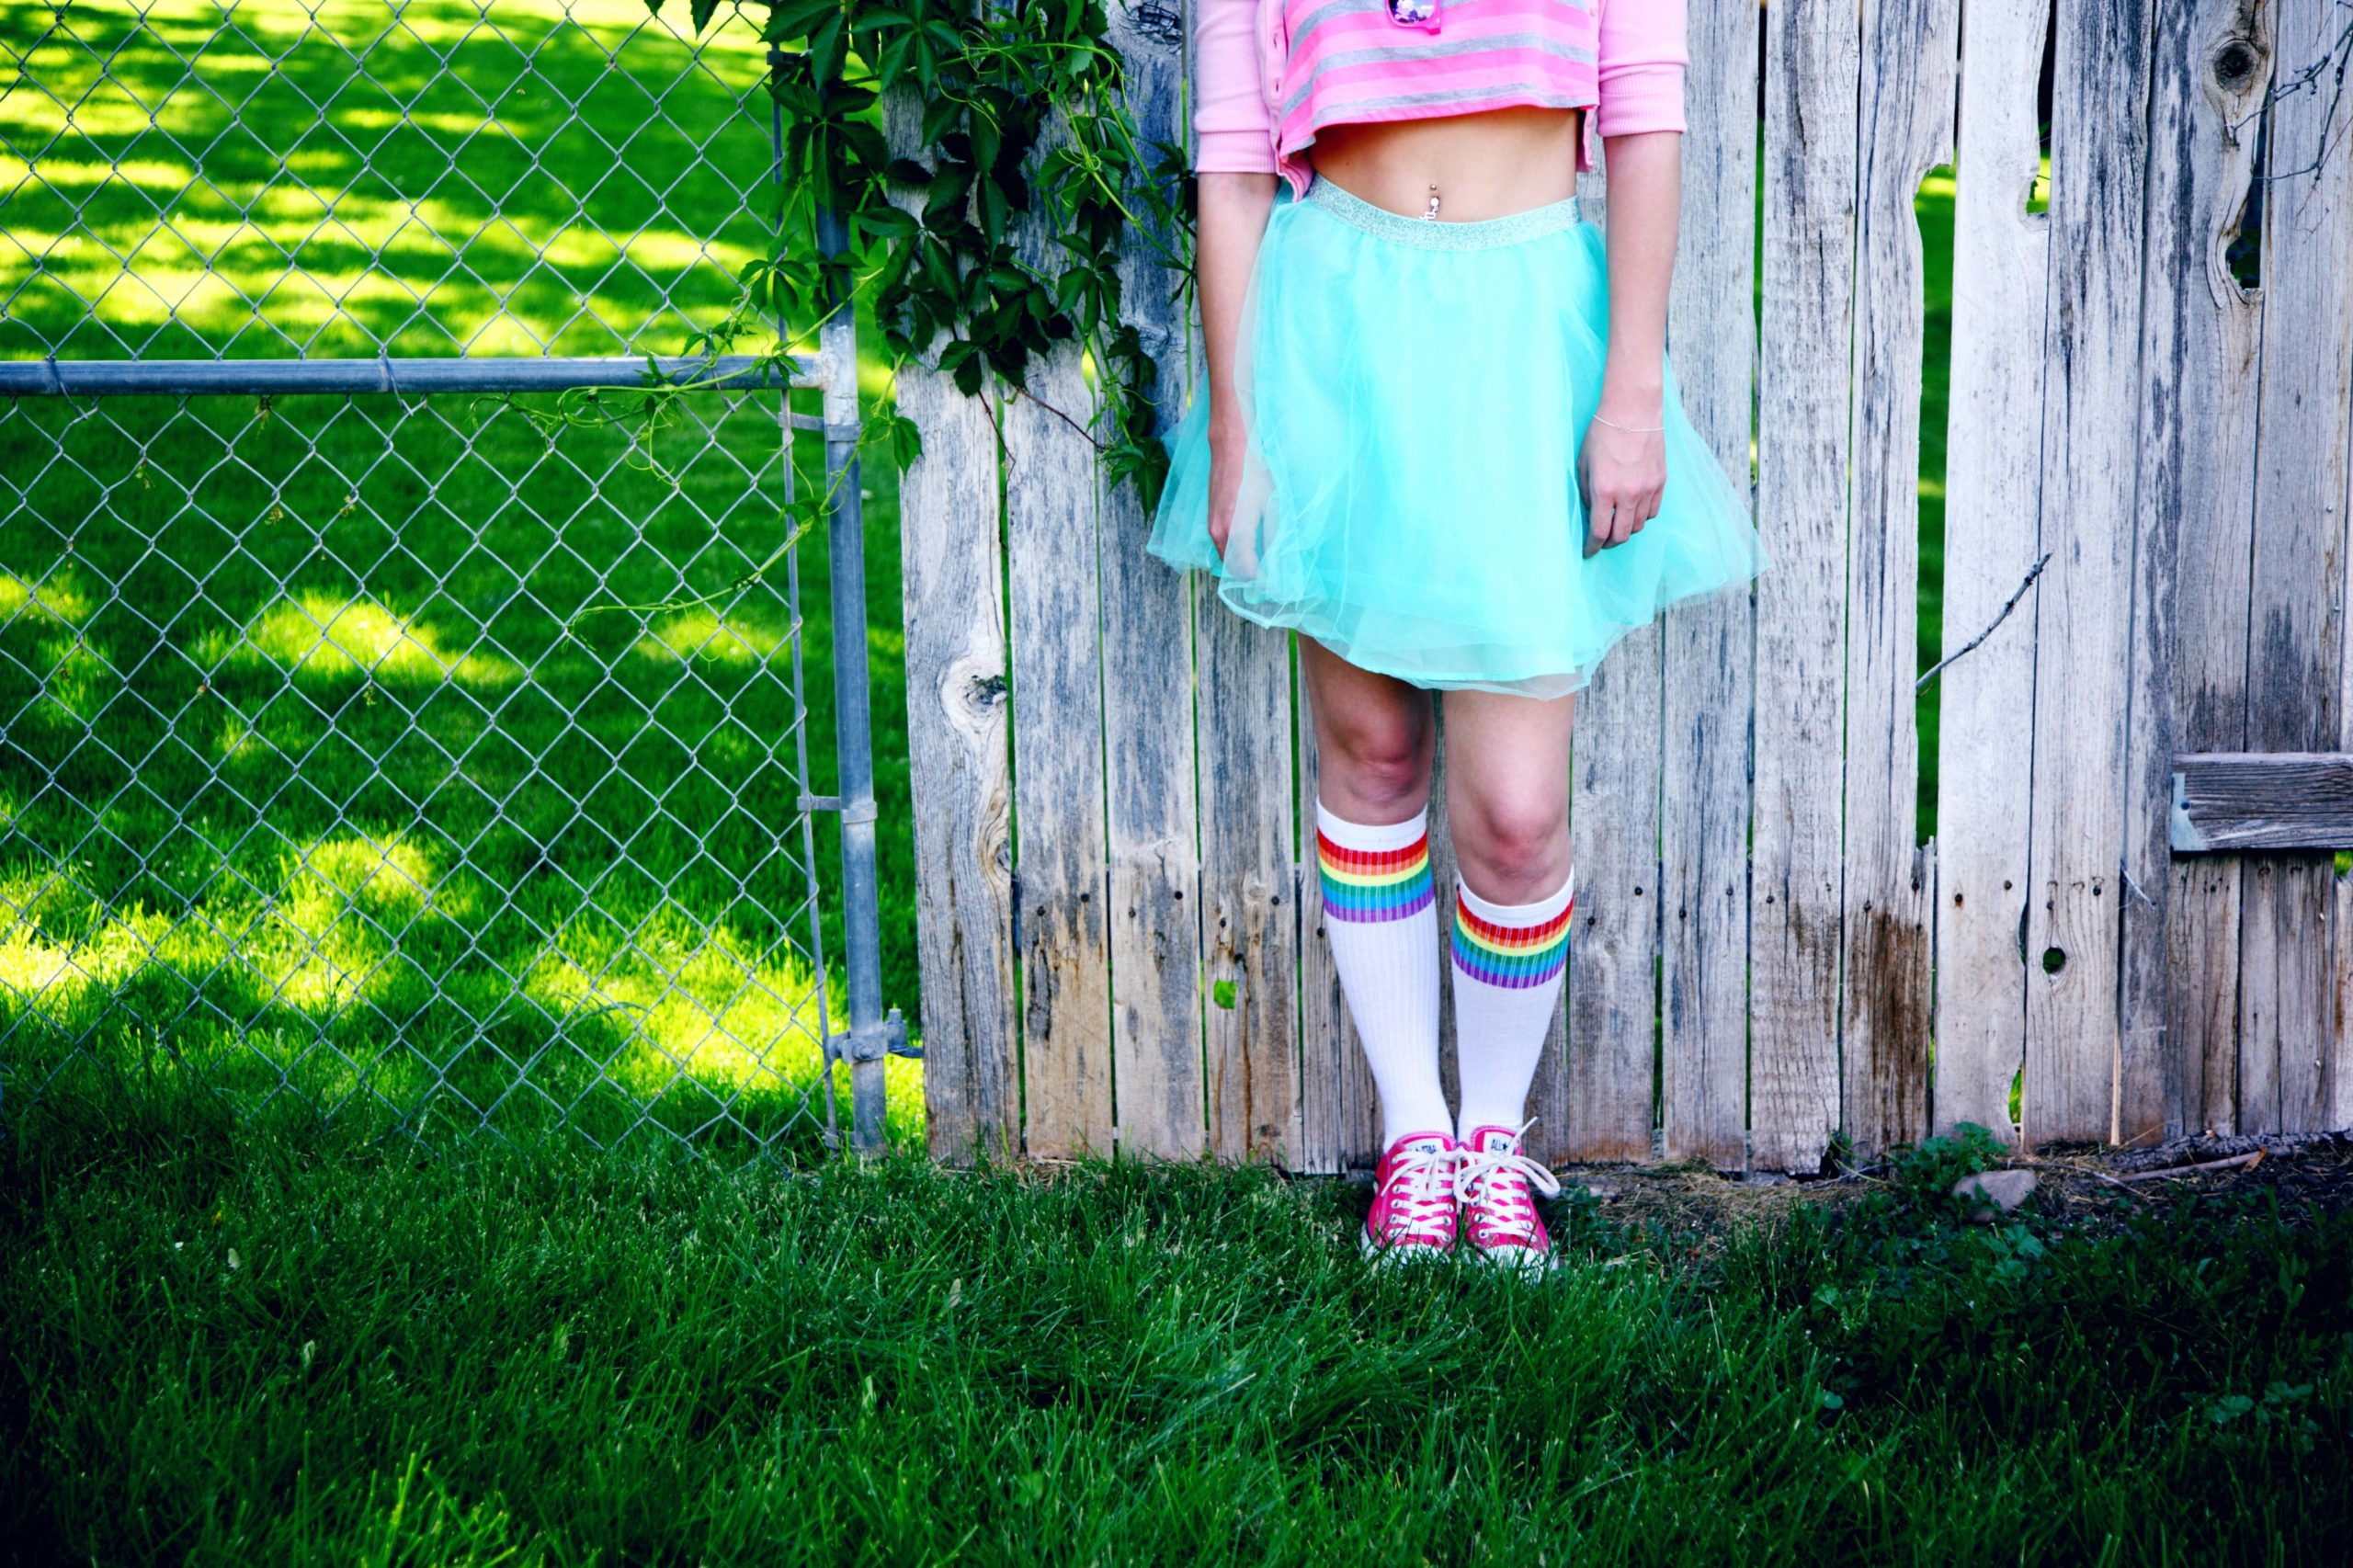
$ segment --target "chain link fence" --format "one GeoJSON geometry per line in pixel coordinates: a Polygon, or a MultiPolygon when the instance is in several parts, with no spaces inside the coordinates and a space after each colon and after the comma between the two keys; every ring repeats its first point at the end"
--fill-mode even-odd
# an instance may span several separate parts
{"type": "Polygon", "coordinates": [[[648,355],[674,354],[736,303],[736,273],[767,245],[780,196],[761,42],[749,27],[693,33],[633,0],[0,0],[0,1068],[11,1106],[177,1078],[255,1118],[364,1118],[394,1135],[575,1133],[601,1145],[650,1137],[745,1155],[881,1142],[892,1021],[880,1016],[865,705],[855,339],[845,309],[787,387],[748,385],[728,360],[683,394],[636,393],[648,355]],[[791,505],[829,487],[828,638],[804,619],[791,505]],[[813,811],[842,812],[844,947],[829,975],[813,811]],[[810,684],[831,697],[840,784],[829,797],[812,787],[810,684]]]}

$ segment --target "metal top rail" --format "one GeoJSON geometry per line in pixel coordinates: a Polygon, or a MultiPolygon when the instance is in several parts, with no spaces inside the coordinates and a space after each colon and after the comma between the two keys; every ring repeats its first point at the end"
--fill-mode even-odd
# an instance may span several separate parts
{"type": "Polygon", "coordinates": [[[426,394],[461,392],[537,392],[644,386],[650,369],[666,384],[731,390],[824,387],[827,377],[822,356],[795,355],[790,381],[775,376],[772,362],[741,355],[712,358],[588,357],[540,358],[484,357],[276,359],[71,360],[53,358],[0,363],[0,397],[248,394],[426,394]]]}

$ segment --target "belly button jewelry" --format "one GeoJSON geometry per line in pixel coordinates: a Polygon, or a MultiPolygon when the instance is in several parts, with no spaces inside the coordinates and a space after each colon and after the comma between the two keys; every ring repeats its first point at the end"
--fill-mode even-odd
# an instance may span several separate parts
{"type": "Polygon", "coordinates": [[[1434,181],[1428,187],[1430,193],[1427,208],[1425,212],[1419,215],[1420,219],[1436,221],[1439,205],[1438,187],[1434,181]]]}
{"type": "Polygon", "coordinates": [[[1415,27],[1433,32],[1439,30],[1441,0],[1387,0],[1387,10],[1393,23],[1402,26],[1415,27]]]}

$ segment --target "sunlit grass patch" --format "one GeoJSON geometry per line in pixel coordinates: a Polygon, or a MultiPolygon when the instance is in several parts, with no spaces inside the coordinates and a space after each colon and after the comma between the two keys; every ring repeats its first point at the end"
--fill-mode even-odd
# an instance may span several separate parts
{"type": "Polygon", "coordinates": [[[161,914],[140,910],[105,920],[80,941],[50,940],[38,923],[18,914],[17,897],[36,902],[41,895],[13,878],[0,887],[0,1012],[38,1011],[55,1022],[95,1018],[91,1001],[119,993],[150,964],[159,961],[167,948],[177,946],[181,956],[194,957],[174,942],[175,924],[161,914]]]}
{"type": "Polygon", "coordinates": [[[77,635],[40,636],[32,642],[29,660],[23,663],[39,683],[39,698],[28,709],[28,717],[47,728],[84,731],[102,714],[109,699],[121,688],[120,677],[99,653],[77,635]]]}
{"type": "Polygon", "coordinates": [[[78,0],[66,24],[20,28],[0,12],[0,35],[21,57],[28,87],[1,98],[0,296],[11,301],[0,347],[235,345],[359,354],[395,339],[413,352],[613,352],[650,329],[682,336],[727,309],[740,267],[762,251],[772,153],[757,104],[764,70],[755,30],[727,26],[696,38],[682,17],[660,22],[632,0],[504,0],[492,17],[462,0],[414,0],[392,11],[369,0],[250,0],[227,10],[78,0]]]}
{"type": "Polygon", "coordinates": [[[198,656],[210,665],[238,665],[266,660],[290,672],[328,682],[363,676],[370,680],[426,683],[454,681],[476,687],[504,687],[524,678],[524,672],[511,660],[475,652],[450,649],[434,630],[376,603],[308,591],[268,609],[238,632],[212,631],[197,642],[198,656]]]}
{"type": "Polygon", "coordinates": [[[87,591],[77,573],[68,566],[52,573],[45,581],[32,582],[6,571],[0,571],[0,627],[22,619],[78,625],[88,619],[91,608],[87,591]]]}
{"type": "MultiPolygon", "coordinates": [[[[162,1052],[217,1090],[252,1107],[289,1092],[330,1114],[354,1103],[413,1119],[446,1096],[470,1115],[505,1100],[549,1119],[591,1112],[585,1131],[626,1130],[650,1115],[683,1136],[727,1117],[774,1131],[822,1113],[823,987],[806,961],[727,926],[710,928],[678,908],[657,910],[626,931],[608,921],[576,921],[553,946],[502,955],[498,969],[429,970],[434,946],[416,927],[439,918],[462,923],[471,897],[437,911],[443,881],[415,846],[343,838],[309,846],[269,897],[224,899],[173,917],[149,909],[94,913],[66,936],[39,915],[81,896],[68,881],[20,873],[0,882],[0,1015],[19,1049],[10,1075],[40,1082],[63,1068],[127,1075],[162,1052]],[[509,986],[497,974],[510,965],[523,983],[509,986]]],[[[893,1123],[919,1131],[920,1082],[897,1075],[893,1123]]]]}
{"type": "Polygon", "coordinates": [[[790,653],[790,640],[786,634],[741,618],[724,617],[706,608],[665,616],[636,645],[640,655],[664,662],[709,661],[723,665],[756,665],[790,653]]]}

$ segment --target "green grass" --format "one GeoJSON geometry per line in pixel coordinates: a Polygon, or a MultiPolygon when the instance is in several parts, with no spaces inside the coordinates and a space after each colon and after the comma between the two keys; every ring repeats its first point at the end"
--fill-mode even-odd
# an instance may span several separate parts
{"type": "MultiPolygon", "coordinates": [[[[286,1091],[375,1122],[488,1119],[512,1131],[565,1118],[602,1142],[640,1127],[807,1143],[819,1001],[794,797],[793,624],[781,566],[707,605],[784,540],[776,398],[708,396],[649,441],[615,424],[542,430],[552,400],[225,398],[0,404],[0,448],[8,453],[0,589],[0,1017],[18,1085],[192,1067],[255,1109],[286,1091]]],[[[140,29],[120,2],[76,6],[61,42],[47,7],[0,6],[0,32],[45,90],[0,99],[0,134],[40,164],[8,167],[0,355],[210,356],[626,352],[633,343],[673,348],[722,313],[774,210],[765,122],[738,100],[758,85],[758,40],[731,27],[697,68],[634,0],[502,6],[491,32],[470,4],[324,5],[314,28],[286,0],[240,6],[225,33],[210,12],[161,12],[140,29]]],[[[871,633],[887,996],[916,1011],[901,637],[871,633]]],[[[800,551],[813,788],[833,789],[832,667],[825,551],[800,551]]],[[[887,469],[867,472],[870,626],[898,624],[895,483],[887,469]]],[[[892,1062],[893,1127],[920,1128],[918,1070],[892,1062]]],[[[820,902],[828,968],[840,978],[839,909],[820,902]]],[[[814,443],[800,443],[799,484],[823,483],[814,443]]],[[[838,844],[826,821],[816,861],[830,884],[838,844]]]]}
{"type": "Polygon", "coordinates": [[[1555,1209],[1569,1265],[1536,1290],[1453,1268],[1404,1280],[1368,1273],[1352,1248],[1362,1191],[1264,1173],[1090,1165],[1054,1173],[949,1173],[913,1160],[791,1173],[654,1156],[476,1149],[437,1163],[332,1139],[256,1140],[225,1118],[146,1105],[0,1148],[0,1486],[20,1504],[11,1545],[24,1560],[462,1562],[2299,1562],[2353,1524],[2353,1219],[2266,1191],[2109,1204],[2097,1222],[1958,1226],[1914,1185],[1721,1225],[1614,1222],[1591,1200],[1555,1209]]]}
{"type": "MultiPolygon", "coordinates": [[[[755,1138],[813,1153],[809,904],[790,823],[793,621],[779,574],[719,603],[607,613],[716,594],[781,541],[775,401],[710,397],[644,448],[609,423],[542,430],[548,402],[218,399],[0,405],[0,1017],[13,1131],[0,1161],[0,1560],[428,1562],[676,1561],[2299,1561],[2352,1523],[2353,1223],[2265,1188],[1970,1229],[1925,1196],[1941,1176],[1739,1222],[1619,1221],[1588,1199],[1555,1210],[1572,1267],[1536,1291],[1458,1270],[1404,1281],[1369,1275],[1352,1251],[1361,1191],[1245,1172],[1086,1165],[1054,1173],[688,1160],[661,1128],[738,1153],[755,1138]],[[481,1115],[510,1132],[564,1119],[609,1149],[449,1138],[434,1159],[382,1131],[481,1115]]],[[[224,35],[187,6],[131,39],[126,0],[83,0],[68,31],[108,52],[111,87],[31,4],[0,0],[0,36],[41,85],[80,104],[35,187],[0,167],[0,357],[602,351],[682,339],[726,308],[728,274],[762,244],[766,136],[735,101],[759,69],[751,35],[724,31],[704,74],[629,0],[500,1],[490,33],[467,3],[326,1],[313,36],[290,0],[247,0],[224,35]]],[[[886,999],[916,1002],[894,484],[866,474],[886,999]]],[[[1924,439],[1922,662],[1936,656],[1950,190],[1932,176],[1918,205],[1931,260],[1924,439]]],[[[831,668],[824,552],[800,552],[813,788],[833,788],[831,668]]],[[[46,144],[57,111],[21,83],[0,100],[9,146],[46,144]]],[[[892,1064],[893,1132],[919,1126],[916,1071],[892,1064]]]]}

